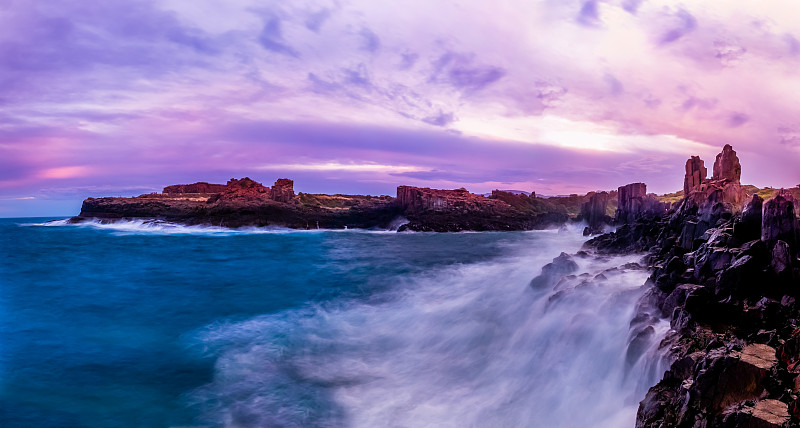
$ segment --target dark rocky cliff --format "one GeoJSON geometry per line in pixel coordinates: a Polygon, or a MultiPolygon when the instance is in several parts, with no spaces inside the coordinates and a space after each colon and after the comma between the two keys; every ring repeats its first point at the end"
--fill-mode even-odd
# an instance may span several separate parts
{"type": "Polygon", "coordinates": [[[795,300],[800,297],[800,263],[798,259],[798,234],[797,203],[789,192],[781,192],[766,202],[756,195],[744,195],[739,180],[741,167],[734,151],[727,145],[716,159],[712,180],[705,179],[701,160],[693,158],[686,163],[685,198],[668,212],[649,220],[640,218],[619,227],[616,233],[602,235],[588,242],[586,246],[602,253],[645,251],[653,272],[637,319],[668,318],[672,329],[660,346],[673,362],[661,381],[650,389],[639,408],[636,425],[641,428],[692,427],[787,427],[800,425],[800,308],[795,300]]]}

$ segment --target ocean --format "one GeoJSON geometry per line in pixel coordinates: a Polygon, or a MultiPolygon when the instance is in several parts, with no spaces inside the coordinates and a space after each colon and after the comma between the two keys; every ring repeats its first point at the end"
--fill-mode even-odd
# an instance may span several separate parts
{"type": "Polygon", "coordinates": [[[550,289],[535,290],[527,285],[560,252],[576,253],[585,241],[578,228],[558,231],[455,233],[400,233],[385,231],[341,230],[228,229],[139,222],[69,225],[62,221],[0,218],[0,427],[136,427],[633,427],[638,403],[667,367],[656,346],[669,327],[665,321],[656,325],[656,337],[643,357],[634,360],[626,353],[637,300],[645,291],[646,270],[615,269],[642,256],[576,258],[581,276],[550,289]]]}

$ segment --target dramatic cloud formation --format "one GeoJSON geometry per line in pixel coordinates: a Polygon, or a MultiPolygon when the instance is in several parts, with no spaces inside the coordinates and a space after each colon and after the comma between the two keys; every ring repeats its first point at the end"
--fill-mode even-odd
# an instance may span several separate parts
{"type": "Polygon", "coordinates": [[[653,192],[679,190],[686,157],[700,154],[709,165],[723,144],[733,144],[743,162],[743,181],[757,185],[792,186],[800,183],[800,105],[795,98],[800,92],[800,9],[790,0],[741,1],[589,0],[465,2],[334,0],[280,2],[255,0],[47,0],[5,0],[0,7],[0,216],[73,213],[85,196],[128,195],[160,190],[164,185],[202,180],[220,182],[247,175],[267,183],[284,175],[295,179],[298,191],[393,194],[396,184],[465,187],[476,192],[512,188],[555,194],[614,188],[632,181],[646,181],[653,192]]]}

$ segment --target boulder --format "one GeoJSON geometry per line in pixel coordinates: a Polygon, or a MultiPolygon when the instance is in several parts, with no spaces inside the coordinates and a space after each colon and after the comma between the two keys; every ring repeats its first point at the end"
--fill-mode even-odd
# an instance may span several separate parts
{"type": "Polygon", "coordinates": [[[713,167],[712,180],[726,180],[738,183],[740,182],[741,170],[741,166],[735,151],[727,144],[723,147],[723,151],[717,155],[713,167]]]}
{"type": "Polygon", "coordinates": [[[535,289],[542,289],[553,285],[564,276],[578,270],[578,266],[571,256],[563,252],[551,262],[542,267],[541,274],[533,279],[530,284],[531,287],[535,289]]]}

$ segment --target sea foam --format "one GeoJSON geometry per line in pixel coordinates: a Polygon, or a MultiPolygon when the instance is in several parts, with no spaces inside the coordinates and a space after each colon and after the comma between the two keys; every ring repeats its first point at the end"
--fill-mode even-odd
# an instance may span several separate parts
{"type": "Polygon", "coordinates": [[[195,346],[216,360],[215,381],[191,394],[194,404],[204,409],[208,422],[229,427],[285,426],[422,427],[507,426],[557,427],[610,427],[633,426],[638,402],[666,367],[655,348],[669,327],[661,321],[644,357],[633,362],[625,361],[635,303],[644,291],[645,270],[606,270],[636,260],[636,256],[577,259],[581,273],[609,272],[606,279],[575,281],[556,290],[533,290],[527,285],[533,275],[559,251],[575,252],[583,240],[574,233],[540,233],[539,245],[498,261],[452,266],[412,276],[398,277],[387,292],[368,301],[356,301],[284,311],[240,322],[210,325],[195,335],[195,346]]]}
{"type": "Polygon", "coordinates": [[[21,223],[20,226],[29,227],[66,227],[87,228],[110,232],[116,235],[184,235],[226,236],[239,235],[270,234],[301,234],[330,232],[341,233],[359,233],[382,234],[398,233],[394,230],[366,229],[357,229],[353,228],[341,229],[294,229],[276,226],[262,227],[249,227],[233,228],[205,225],[186,225],[162,220],[150,219],[118,220],[112,221],[90,220],[74,223],[66,219],[34,223],[21,223]]]}

